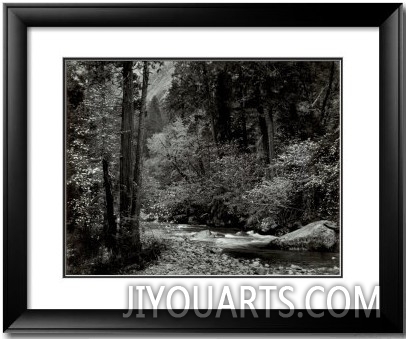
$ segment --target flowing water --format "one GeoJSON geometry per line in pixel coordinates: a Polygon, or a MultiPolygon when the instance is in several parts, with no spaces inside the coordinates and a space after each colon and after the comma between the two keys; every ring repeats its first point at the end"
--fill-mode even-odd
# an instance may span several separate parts
{"type": "MultiPolygon", "coordinates": [[[[317,252],[291,251],[274,250],[267,248],[267,244],[276,237],[268,235],[261,235],[252,231],[246,232],[242,232],[237,229],[229,228],[219,228],[210,228],[210,230],[215,237],[213,238],[197,239],[189,238],[195,241],[202,241],[219,249],[231,256],[243,259],[253,259],[258,258],[264,263],[274,266],[285,266],[296,265],[305,268],[312,268],[340,266],[340,262],[339,253],[317,252]]],[[[197,225],[175,224],[151,223],[148,227],[175,237],[189,237],[201,231],[209,229],[207,226],[197,225]]]]}

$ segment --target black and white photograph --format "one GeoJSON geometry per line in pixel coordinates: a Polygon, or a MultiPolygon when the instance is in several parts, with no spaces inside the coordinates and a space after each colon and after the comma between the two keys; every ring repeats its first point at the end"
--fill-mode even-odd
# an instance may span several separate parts
{"type": "Polygon", "coordinates": [[[342,276],[341,170],[342,142],[342,59],[93,59],[65,58],[64,63],[64,267],[64,277],[95,276],[264,276],[275,277],[342,276]]]}

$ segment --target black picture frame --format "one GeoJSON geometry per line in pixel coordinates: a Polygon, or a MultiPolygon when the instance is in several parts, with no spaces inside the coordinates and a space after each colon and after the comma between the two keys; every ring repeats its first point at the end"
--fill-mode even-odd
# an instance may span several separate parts
{"type": "Polygon", "coordinates": [[[104,331],[127,332],[131,331],[168,332],[286,332],[292,333],[397,332],[403,332],[403,219],[404,167],[403,162],[405,121],[403,114],[403,19],[402,4],[222,4],[9,4],[4,5],[4,270],[4,309],[3,330],[9,332],[75,332],[104,331]],[[233,318],[231,312],[223,311],[221,318],[215,318],[215,311],[207,318],[201,319],[191,310],[183,318],[174,318],[165,310],[159,311],[156,319],[147,310],[145,319],[123,318],[123,310],[39,310],[27,309],[27,175],[27,28],[36,26],[49,27],[111,27],[115,26],[176,27],[379,27],[380,126],[379,143],[379,170],[380,174],[379,191],[380,204],[379,211],[379,253],[380,311],[375,311],[368,317],[361,311],[358,318],[352,309],[344,317],[336,318],[328,312],[321,318],[313,318],[304,310],[295,310],[293,316],[286,318],[281,317],[277,310],[272,310],[269,318],[265,317],[265,310],[258,311],[259,317],[255,318],[247,311],[245,318],[233,318]]]}

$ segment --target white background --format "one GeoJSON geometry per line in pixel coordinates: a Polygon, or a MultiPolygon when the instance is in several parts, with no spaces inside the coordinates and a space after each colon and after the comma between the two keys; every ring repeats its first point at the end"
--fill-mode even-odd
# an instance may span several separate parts
{"type": "MultiPolygon", "coordinates": [[[[370,184],[378,181],[378,160],[376,151],[378,147],[377,102],[378,94],[377,79],[377,36],[372,30],[358,30],[358,33],[347,31],[341,38],[332,30],[320,32],[313,30],[316,35],[310,41],[306,40],[311,30],[302,30],[302,37],[292,30],[283,30],[286,35],[265,46],[264,41],[269,41],[273,37],[261,38],[260,33],[247,37],[247,43],[253,47],[242,50],[232,49],[241,44],[233,43],[229,34],[225,37],[217,32],[207,43],[212,44],[214,40],[223,47],[207,53],[208,49],[204,49],[204,38],[196,40],[196,30],[193,35],[196,45],[191,48],[191,42],[178,41],[188,52],[170,53],[162,52],[164,43],[174,35],[156,34],[162,39],[155,53],[135,49],[125,52],[119,49],[125,43],[107,31],[90,45],[86,40],[87,36],[82,34],[77,38],[64,41],[61,35],[50,34],[51,42],[41,46],[42,56],[121,56],[141,57],[154,56],[214,56],[268,57],[305,56],[344,56],[344,233],[344,279],[348,287],[363,281],[376,284],[378,268],[373,266],[368,267],[368,263],[378,263],[377,236],[377,185],[370,184]],[[77,46],[83,43],[79,53],[69,49],[69,42],[77,46]],[[348,227],[352,224],[356,232],[350,236],[348,227]],[[358,74],[358,79],[348,79],[352,74],[358,74]],[[364,231],[373,236],[366,241],[364,231]],[[357,130],[362,126],[363,140],[357,130]],[[340,47],[338,39],[343,39],[344,47],[340,47]],[[359,265],[354,265],[354,260],[360,258],[359,265]],[[289,40],[293,33],[297,34],[294,40],[289,40]],[[371,197],[370,201],[365,202],[365,195],[371,197]],[[351,47],[349,51],[344,48],[348,43],[351,47]],[[358,249],[355,253],[351,253],[352,248],[358,249]],[[360,146],[364,152],[357,152],[360,146]],[[370,170],[366,176],[365,167],[370,170]],[[285,49],[288,44],[292,50],[285,49]],[[367,246],[360,250],[360,245],[367,246]]],[[[85,283],[89,288],[84,295],[90,295],[95,307],[106,307],[106,297],[111,296],[111,307],[121,308],[126,306],[125,286],[135,283],[134,279],[120,279],[121,288],[111,279],[60,279],[61,251],[61,216],[62,138],[58,133],[62,132],[61,99],[62,89],[60,60],[54,61],[39,57],[40,66],[35,66],[32,80],[36,77],[35,70],[41,74],[43,83],[35,88],[32,97],[32,127],[31,160],[36,159],[32,167],[34,177],[49,183],[43,190],[43,200],[37,206],[35,198],[31,209],[32,227],[36,230],[31,249],[34,254],[30,259],[31,264],[40,260],[45,270],[37,269],[31,271],[31,287],[36,291],[29,300],[30,306],[41,307],[36,292],[47,294],[43,307],[79,307],[80,302],[89,308],[89,299],[77,294],[85,283]],[[35,247],[35,236],[43,236],[41,232],[48,232],[47,257],[35,247]],[[39,275],[42,282],[57,283],[57,289],[39,285],[39,275]],[[52,271],[54,266],[58,272],[57,276],[43,278],[52,271]],[[61,299],[70,290],[74,293],[65,300],[61,299]],[[43,138],[44,126],[50,126],[46,130],[47,137],[43,138]],[[41,160],[47,162],[46,166],[40,167],[41,160]],[[41,217],[44,213],[49,217],[45,220],[41,217]],[[60,84],[59,88],[49,84],[60,84]],[[42,173],[48,167],[48,172],[42,173]]],[[[256,285],[292,285],[298,291],[314,284],[310,279],[255,279],[256,285]]],[[[343,279],[319,280],[315,282],[327,287],[336,284],[343,285],[343,279]]],[[[185,279],[173,279],[169,285],[185,284],[185,279]]],[[[40,193],[34,181],[31,194],[40,193]]],[[[234,279],[234,287],[241,283],[234,279]]],[[[140,41],[140,36],[133,41],[140,41]]]]}
{"type": "MultiPolygon", "coordinates": [[[[157,289],[164,279],[133,278],[121,279],[98,278],[62,279],[61,264],[63,260],[62,241],[63,234],[62,219],[62,172],[63,88],[62,57],[205,57],[343,57],[344,80],[343,85],[344,106],[343,133],[343,210],[343,250],[344,278],[325,279],[315,278],[276,279],[182,278],[165,279],[165,284],[180,285],[192,290],[194,285],[209,284],[214,286],[214,291],[220,293],[223,285],[231,285],[237,292],[240,285],[292,285],[295,291],[295,308],[305,308],[304,295],[311,286],[321,284],[327,288],[337,285],[344,285],[352,290],[356,284],[368,289],[379,284],[379,219],[378,208],[379,204],[378,185],[370,184],[379,182],[378,141],[379,129],[378,40],[378,28],[332,29],[228,28],[224,29],[140,28],[93,29],[73,28],[30,28],[28,37],[29,65],[29,149],[31,169],[29,176],[29,283],[28,308],[111,308],[122,309],[128,306],[127,285],[152,285],[157,289]]],[[[320,298],[315,300],[314,308],[325,308],[327,304],[320,298]]],[[[265,308],[264,298],[257,298],[256,308],[265,308]]],[[[281,304],[275,303],[272,308],[280,308],[281,304]]]]}

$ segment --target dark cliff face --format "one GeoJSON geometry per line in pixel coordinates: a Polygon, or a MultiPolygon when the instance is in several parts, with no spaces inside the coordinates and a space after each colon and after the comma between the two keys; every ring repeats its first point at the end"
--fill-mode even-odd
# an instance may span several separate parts
{"type": "Polygon", "coordinates": [[[162,66],[155,70],[150,74],[148,94],[147,97],[147,102],[151,101],[151,100],[155,95],[159,101],[161,103],[167,94],[170,88],[172,79],[172,75],[175,69],[174,62],[172,61],[164,61],[162,66]]]}

